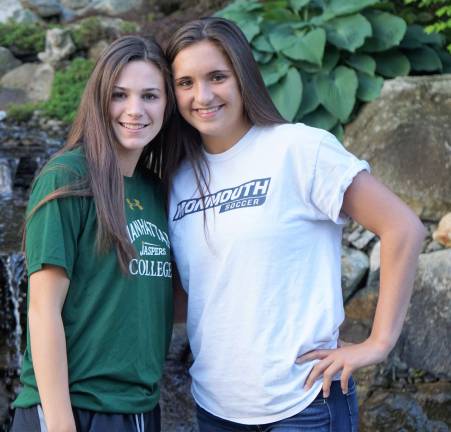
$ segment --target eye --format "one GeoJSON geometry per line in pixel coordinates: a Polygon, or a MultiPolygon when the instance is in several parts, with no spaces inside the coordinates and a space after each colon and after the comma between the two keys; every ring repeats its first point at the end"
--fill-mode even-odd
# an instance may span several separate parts
{"type": "Polygon", "coordinates": [[[192,85],[192,81],[189,79],[181,79],[176,82],[176,86],[179,87],[186,88],[191,86],[192,85]]]}
{"type": "Polygon", "coordinates": [[[159,98],[156,94],[152,93],[145,93],[147,94],[143,94],[142,98],[146,101],[151,101],[155,100],[159,98]]]}
{"type": "Polygon", "coordinates": [[[112,94],[112,99],[115,100],[121,100],[126,98],[127,96],[125,92],[119,91],[114,91],[112,94]]]}
{"type": "Polygon", "coordinates": [[[213,75],[212,73],[211,80],[214,82],[220,82],[224,81],[227,77],[225,74],[221,73],[214,73],[213,75]]]}

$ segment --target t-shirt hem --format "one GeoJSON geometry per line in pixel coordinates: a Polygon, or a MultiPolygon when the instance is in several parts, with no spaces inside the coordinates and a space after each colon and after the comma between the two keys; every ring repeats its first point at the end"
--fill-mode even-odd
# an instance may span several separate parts
{"type": "Polygon", "coordinates": [[[69,279],[71,279],[72,273],[71,268],[70,270],[67,264],[67,263],[57,258],[44,258],[46,259],[41,259],[41,260],[32,264],[27,263],[28,269],[28,276],[29,276],[33,273],[38,271],[42,269],[44,265],[52,265],[60,267],[64,269],[69,279]]]}
{"type": "Polygon", "coordinates": [[[322,388],[322,381],[320,380],[315,383],[309,396],[301,402],[282,412],[270,415],[264,415],[256,417],[226,417],[216,413],[201,403],[200,402],[192,390],[192,395],[197,405],[206,411],[215,416],[224,420],[248,425],[265,424],[271,423],[285,419],[286,419],[299,413],[309,406],[313,402],[320,392],[322,388]]]}

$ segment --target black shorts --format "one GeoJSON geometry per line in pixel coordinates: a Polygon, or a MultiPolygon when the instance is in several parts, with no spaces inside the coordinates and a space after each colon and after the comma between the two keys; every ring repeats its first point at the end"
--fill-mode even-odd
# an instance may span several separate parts
{"type": "MultiPolygon", "coordinates": [[[[72,407],[75,420],[77,432],[160,432],[161,428],[160,423],[160,409],[158,404],[154,409],[148,412],[140,414],[123,414],[101,413],[72,407]]],[[[29,408],[17,408],[15,411],[12,427],[10,432],[47,432],[41,406],[37,405],[29,408]]]]}

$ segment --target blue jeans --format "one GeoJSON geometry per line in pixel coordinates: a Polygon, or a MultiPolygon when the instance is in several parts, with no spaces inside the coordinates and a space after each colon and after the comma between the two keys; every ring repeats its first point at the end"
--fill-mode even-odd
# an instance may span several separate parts
{"type": "Polygon", "coordinates": [[[211,414],[197,406],[197,416],[200,432],[312,432],[358,432],[358,407],[355,384],[351,378],[349,382],[348,392],[345,396],[342,392],[339,381],[333,381],[331,386],[329,398],[323,398],[322,390],[317,397],[309,406],[299,413],[288,418],[271,423],[255,425],[245,425],[224,420],[211,414]]]}

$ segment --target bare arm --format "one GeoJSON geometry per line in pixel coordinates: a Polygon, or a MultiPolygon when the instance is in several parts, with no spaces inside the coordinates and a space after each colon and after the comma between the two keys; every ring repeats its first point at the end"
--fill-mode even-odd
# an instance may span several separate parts
{"type": "Polygon", "coordinates": [[[368,173],[362,172],[357,175],[345,194],[343,206],[343,211],[355,220],[379,236],[381,240],[381,272],[379,296],[371,333],[368,339],[362,343],[343,347],[333,350],[316,350],[302,356],[296,361],[301,362],[314,359],[321,360],[312,370],[306,382],[306,388],[310,387],[319,376],[323,375],[323,393],[327,398],[333,376],[341,371],[341,387],[346,394],[350,375],[356,369],[383,361],[394,346],[400,334],[412,292],[418,256],[425,233],[425,229],[415,214],[395,195],[368,173]]]}
{"type": "Polygon", "coordinates": [[[42,270],[34,273],[30,276],[30,298],[28,315],[31,347],[33,365],[48,432],[77,432],[70,402],[68,380],[68,372],[65,337],[61,314],[62,309],[67,293],[69,281],[63,268],[54,266],[44,266],[42,270]]]}

